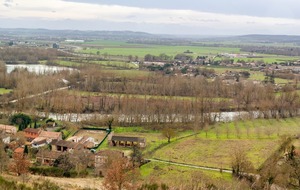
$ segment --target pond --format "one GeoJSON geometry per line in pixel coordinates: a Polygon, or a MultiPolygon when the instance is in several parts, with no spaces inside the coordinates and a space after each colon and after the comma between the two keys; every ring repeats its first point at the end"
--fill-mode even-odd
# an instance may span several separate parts
{"type": "Polygon", "coordinates": [[[69,70],[70,71],[74,69],[66,67],[53,66],[37,64],[31,64],[33,65],[25,64],[6,64],[7,72],[7,73],[11,73],[14,69],[18,68],[22,68],[26,69],[30,72],[33,72],[39,74],[49,73],[53,73],[65,70],[69,70]]]}

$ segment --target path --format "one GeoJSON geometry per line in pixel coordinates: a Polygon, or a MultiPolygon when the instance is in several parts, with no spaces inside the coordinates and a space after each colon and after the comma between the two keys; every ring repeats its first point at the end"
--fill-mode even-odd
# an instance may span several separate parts
{"type": "Polygon", "coordinates": [[[163,160],[154,158],[152,159],[145,159],[153,162],[157,162],[169,164],[179,166],[192,168],[206,170],[211,171],[215,171],[219,172],[221,171],[227,173],[232,173],[232,171],[228,169],[216,168],[204,166],[200,166],[191,164],[181,163],[171,161],[163,160]]]}
{"type": "MultiPolygon", "coordinates": [[[[55,91],[59,91],[68,89],[71,87],[69,86],[65,87],[63,87],[51,90],[50,90],[36,94],[31,95],[17,99],[9,101],[8,103],[15,103],[21,100],[26,99],[32,98],[44,95],[51,93],[55,91]]],[[[7,104],[5,103],[0,103],[1,104],[7,104]]]]}

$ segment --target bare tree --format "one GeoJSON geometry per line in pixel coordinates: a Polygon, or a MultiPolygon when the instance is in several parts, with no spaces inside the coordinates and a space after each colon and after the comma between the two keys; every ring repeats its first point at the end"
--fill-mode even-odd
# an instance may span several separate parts
{"type": "Polygon", "coordinates": [[[175,137],[177,134],[175,130],[169,127],[165,127],[162,131],[162,135],[166,138],[167,138],[169,144],[171,142],[171,138],[175,137]]]}
{"type": "Polygon", "coordinates": [[[248,159],[246,155],[245,149],[244,151],[241,147],[236,147],[231,154],[231,163],[233,174],[238,177],[244,173],[253,171],[254,168],[252,164],[248,159]]]}
{"type": "Polygon", "coordinates": [[[103,184],[106,189],[109,190],[117,190],[128,189],[132,189],[132,180],[138,176],[132,175],[133,168],[125,158],[124,159],[120,159],[113,162],[107,172],[107,175],[105,176],[103,184]]]}

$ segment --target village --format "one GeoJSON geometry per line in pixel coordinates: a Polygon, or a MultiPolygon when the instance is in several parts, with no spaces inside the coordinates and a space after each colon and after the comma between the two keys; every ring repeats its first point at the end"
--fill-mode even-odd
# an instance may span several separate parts
{"type": "Polygon", "coordinates": [[[10,158],[7,164],[13,166],[11,172],[17,175],[25,175],[29,172],[33,174],[47,175],[60,177],[81,176],[85,176],[90,175],[95,176],[104,177],[112,162],[119,160],[124,160],[127,162],[135,162],[136,168],[144,162],[141,157],[137,158],[131,151],[145,148],[146,144],[146,140],[144,137],[130,136],[115,135],[111,128],[104,129],[100,128],[88,128],[80,129],[72,135],[65,138],[62,132],[56,132],[59,127],[57,123],[53,120],[49,120],[42,127],[27,127],[20,131],[17,126],[0,124],[1,138],[4,144],[5,150],[8,154],[10,158]],[[102,143],[108,143],[106,149],[99,148],[102,143]],[[49,173],[40,166],[47,166],[49,173]],[[48,168],[53,166],[53,170],[48,168]]]}
{"type": "MultiPolygon", "coordinates": [[[[195,58],[185,52],[189,52],[189,49],[182,54],[175,55],[174,61],[144,61],[140,67],[147,69],[151,71],[158,71],[162,72],[167,75],[181,76],[192,77],[204,77],[210,79],[214,79],[217,77],[226,83],[232,83],[239,82],[239,79],[247,79],[251,76],[250,71],[255,72],[262,72],[266,76],[271,76],[280,78],[285,79],[294,79],[299,77],[300,71],[300,60],[294,61],[288,61],[274,62],[271,64],[266,63],[263,61],[263,57],[252,54],[239,54],[221,53],[217,55],[213,56],[198,56],[195,58]],[[216,72],[215,69],[217,69],[222,67],[225,72],[216,72]]],[[[147,60],[147,54],[144,59],[147,60]]]]}

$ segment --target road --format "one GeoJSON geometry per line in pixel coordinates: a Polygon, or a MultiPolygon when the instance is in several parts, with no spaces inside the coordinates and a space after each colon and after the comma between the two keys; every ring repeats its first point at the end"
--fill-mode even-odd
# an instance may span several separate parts
{"type": "Polygon", "coordinates": [[[0,104],[15,103],[16,103],[21,100],[26,99],[32,98],[44,95],[51,93],[55,91],[59,91],[68,89],[72,86],[66,86],[68,87],[63,87],[51,90],[50,90],[36,94],[31,95],[17,99],[12,100],[6,103],[0,103],[0,104]]]}

